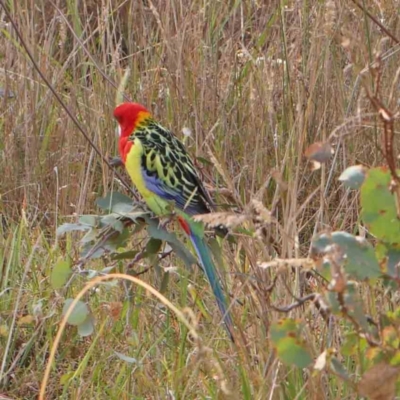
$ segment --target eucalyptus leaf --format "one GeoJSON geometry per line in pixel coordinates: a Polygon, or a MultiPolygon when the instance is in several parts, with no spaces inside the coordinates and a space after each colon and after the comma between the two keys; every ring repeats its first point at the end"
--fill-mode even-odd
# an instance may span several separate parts
{"type": "Polygon", "coordinates": [[[344,293],[343,299],[347,309],[348,314],[353,317],[354,320],[362,327],[364,331],[369,331],[369,325],[363,307],[363,303],[360,298],[358,289],[357,284],[351,282],[347,282],[346,289],[344,293]]]}
{"type": "Polygon", "coordinates": [[[150,214],[149,211],[140,210],[138,211],[126,213],[123,214],[123,217],[127,218],[134,222],[135,222],[140,218],[144,218],[142,217],[147,216],[150,214]]]}
{"type": "Polygon", "coordinates": [[[300,368],[306,368],[311,364],[313,360],[305,346],[303,342],[296,338],[290,337],[285,337],[279,341],[276,347],[278,358],[284,363],[288,365],[294,365],[300,368]]]}
{"type": "MultiPolygon", "coordinates": [[[[67,321],[70,325],[74,325],[77,326],[81,324],[85,321],[89,314],[89,309],[87,305],[83,302],[82,301],[78,301],[72,312],[67,320],[67,321]]],[[[64,303],[62,314],[64,316],[67,312],[70,306],[74,300],[72,299],[66,299],[64,303]]]]}
{"type": "Polygon", "coordinates": [[[120,221],[119,216],[116,214],[108,214],[110,215],[106,215],[101,218],[101,222],[103,226],[106,225],[110,226],[110,227],[119,232],[122,232],[124,228],[124,224],[120,221]]]}
{"type": "Polygon", "coordinates": [[[95,229],[91,229],[82,237],[80,241],[82,244],[86,243],[90,243],[96,240],[97,238],[98,233],[95,229]]]}
{"type": "Polygon", "coordinates": [[[131,357],[119,352],[115,351],[114,350],[114,354],[120,359],[130,364],[137,364],[138,362],[136,358],[131,357]]]}
{"type": "Polygon", "coordinates": [[[376,246],[376,253],[379,260],[384,273],[388,275],[392,278],[398,279],[400,274],[400,269],[399,271],[398,265],[400,265],[400,244],[392,244],[380,242],[376,246]]]}
{"type": "Polygon", "coordinates": [[[306,347],[304,341],[301,337],[302,323],[298,320],[288,318],[280,319],[277,323],[271,325],[271,339],[280,360],[287,365],[293,365],[302,368],[309,366],[313,360],[306,347]]]}
{"type": "Polygon", "coordinates": [[[106,267],[101,270],[100,272],[103,274],[108,274],[115,269],[115,266],[109,266],[111,267],[106,267]]]}
{"type": "Polygon", "coordinates": [[[179,240],[175,234],[167,231],[165,228],[159,226],[158,221],[150,218],[145,219],[148,223],[147,229],[150,236],[157,239],[166,241],[180,258],[183,260],[187,268],[191,269],[191,266],[197,262],[196,258],[192,254],[179,240]]]}
{"type": "Polygon", "coordinates": [[[107,250],[103,247],[100,247],[96,248],[93,252],[93,244],[91,243],[84,243],[82,247],[81,246],[81,250],[80,254],[81,258],[86,258],[90,254],[89,260],[90,259],[96,259],[101,257],[105,254],[107,250]]]}
{"type": "Polygon", "coordinates": [[[345,367],[343,365],[336,357],[332,357],[330,360],[330,367],[334,372],[345,380],[349,380],[350,378],[349,374],[345,367]]]}
{"type": "Polygon", "coordinates": [[[125,246],[126,242],[130,238],[130,234],[129,229],[125,228],[120,232],[117,232],[104,243],[104,248],[109,251],[112,252],[116,250],[121,247],[125,246]]]}
{"type": "Polygon", "coordinates": [[[70,277],[72,273],[69,262],[61,259],[56,263],[51,272],[50,281],[53,288],[56,289],[63,287],[70,277]]]}
{"type": "Polygon", "coordinates": [[[96,227],[99,225],[100,217],[97,215],[83,215],[79,217],[79,222],[83,224],[88,225],[92,227],[96,227]]]}
{"type": "Polygon", "coordinates": [[[366,176],[367,168],[361,165],[357,165],[346,168],[340,176],[339,179],[347,188],[354,189],[359,189],[362,185],[364,181],[366,176]]]}
{"type": "Polygon", "coordinates": [[[115,213],[119,214],[123,216],[128,213],[130,213],[134,210],[134,206],[133,204],[121,203],[115,203],[112,208],[112,212],[115,213]]]}
{"type": "Polygon", "coordinates": [[[162,240],[154,238],[150,238],[146,245],[146,253],[150,255],[151,254],[156,254],[160,251],[162,244],[162,240]]]}
{"type": "Polygon", "coordinates": [[[120,203],[133,207],[133,200],[129,197],[121,193],[117,192],[110,192],[112,193],[108,193],[105,197],[96,199],[96,202],[99,207],[104,210],[113,211],[113,207],[117,204],[121,204],[120,203]]]}
{"type": "Polygon", "coordinates": [[[364,222],[372,234],[382,241],[393,244],[400,244],[400,221],[397,214],[397,209],[395,196],[391,190],[391,184],[392,178],[388,167],[377,167],[369,170],[365,181],[361,189],[361,203],[362,209],[361,216],[364,222]]]}
{"type": "Polygon", "coordinates": [[[116,260],[133,259],[138,253],[138,251],[136,250],[130,250],[128,251],[112,254],[111,257],[112,260],[116,260]]]}
{"type": "Polygon", "coordinates": [[[365,238],[357,237],[346,232],[342,231],[336,231],[332,233],[324,233],[319,235],[313,239],[313,247],[321,252],[328,252],[331,250],[330,246],[335,245],[339,246],[339,247],[345,256],[343,260],[346,273],[347,273],[352,277],[362,280],[368,278],[372,279],[381,276],[381,272],[377,258],[373,247],[365,238]]]}
{"type": "Polygon", "coordinates": [[[297,333],[299,325],[299,321],[291,318],[284,318],[275,323],[271,327],[271,339],[273,343],[277,344],[281,339],[291,335],[295,336],[297,333]]]}
{"type": "Polygon", "coordinates": [[[86,225],[78,223],[66,223],[58,227],[56,232],[57,236],[59,236],[66,233],[76,231],[85,231],[90,229],[92,228],[88,225],[86,225]]]}
{"type": "Polygon", "coordinates": [[[85,320],[84,322],[78,325],[78,334],[82,337],[86,337],[91,335],[94,331],[94,319],[92,315],[89,315],[85,320]]]}

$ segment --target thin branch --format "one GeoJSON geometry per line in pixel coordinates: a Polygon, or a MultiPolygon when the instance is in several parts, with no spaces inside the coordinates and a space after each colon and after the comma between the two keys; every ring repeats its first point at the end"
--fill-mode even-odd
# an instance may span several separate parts
{"type": "Polygon", "coordinates": [[[286,313],[305,304],[308,301],[314,301],[317,295],[318,294],[313,293],[301,298],[297,298],[297,301],[287,306],[283,307],[281,307],[275,306],[271,304],[271,307],[275,310],[280,312],[284,312],[286,313]]]}
{"type": "Polygon", "coordinates": [[[385,34],[395,42],[395,43],[400,44],[400,41],[389,31],[371,14],[360,4],[356,0],[352,0],[352,2],[370,18],[385,34]]]}

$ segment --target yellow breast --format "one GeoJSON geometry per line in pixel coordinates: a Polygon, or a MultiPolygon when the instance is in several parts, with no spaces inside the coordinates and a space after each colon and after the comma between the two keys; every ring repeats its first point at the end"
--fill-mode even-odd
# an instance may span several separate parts
{"type": "Polygon", "coordinates": [[[125,161],[125,166],[130,177],[133,183],[147,204],[150,209],[157,215],[164,215],[168,213],[168,202],[161,198],[159,196],[147,189],[145,181],[143,177],[142,168],[142,157],[144,153],[143,146],[139,138],[135,138],[134,143],[130,149],[125,161]]]}
{"type": "Polygon", "coordinates": [[[146,187],[145,182],[142,175],[141,166],[142,156],[144,152],[142,144],[140,140],[136,138],[126,157],[125,166],[130,177],[133,183],[139,192],[144,198],[148,197],[151,193],[146,187]]]}

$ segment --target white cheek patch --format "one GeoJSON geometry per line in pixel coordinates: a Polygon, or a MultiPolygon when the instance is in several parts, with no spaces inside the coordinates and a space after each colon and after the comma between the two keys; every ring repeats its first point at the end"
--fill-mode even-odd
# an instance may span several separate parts
{"type": "Polygon", "coordinates": [[[117,133],[120,138],[122,133],[121,127],[118,123],[118,125],[116,130],[116,134],[117,133]]]}

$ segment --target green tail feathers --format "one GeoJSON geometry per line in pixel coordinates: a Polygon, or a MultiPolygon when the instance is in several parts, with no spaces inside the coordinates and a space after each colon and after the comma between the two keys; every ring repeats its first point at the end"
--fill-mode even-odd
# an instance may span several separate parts
{"type": "Polygon", "coordinates": [[[216,298],[218,306],[223,316],[223,319],[229,336],[232,341],[235,341],[232,333],[233,327],[233,323],[230,314],[227,310],[226,300],[222,289],[210,251],[206,242],[203,237],[197,235],[191,232],[189,236],[195,249],[200,261],[202,267],[207,277],[212,288],[214,294],[216,298]]]}

